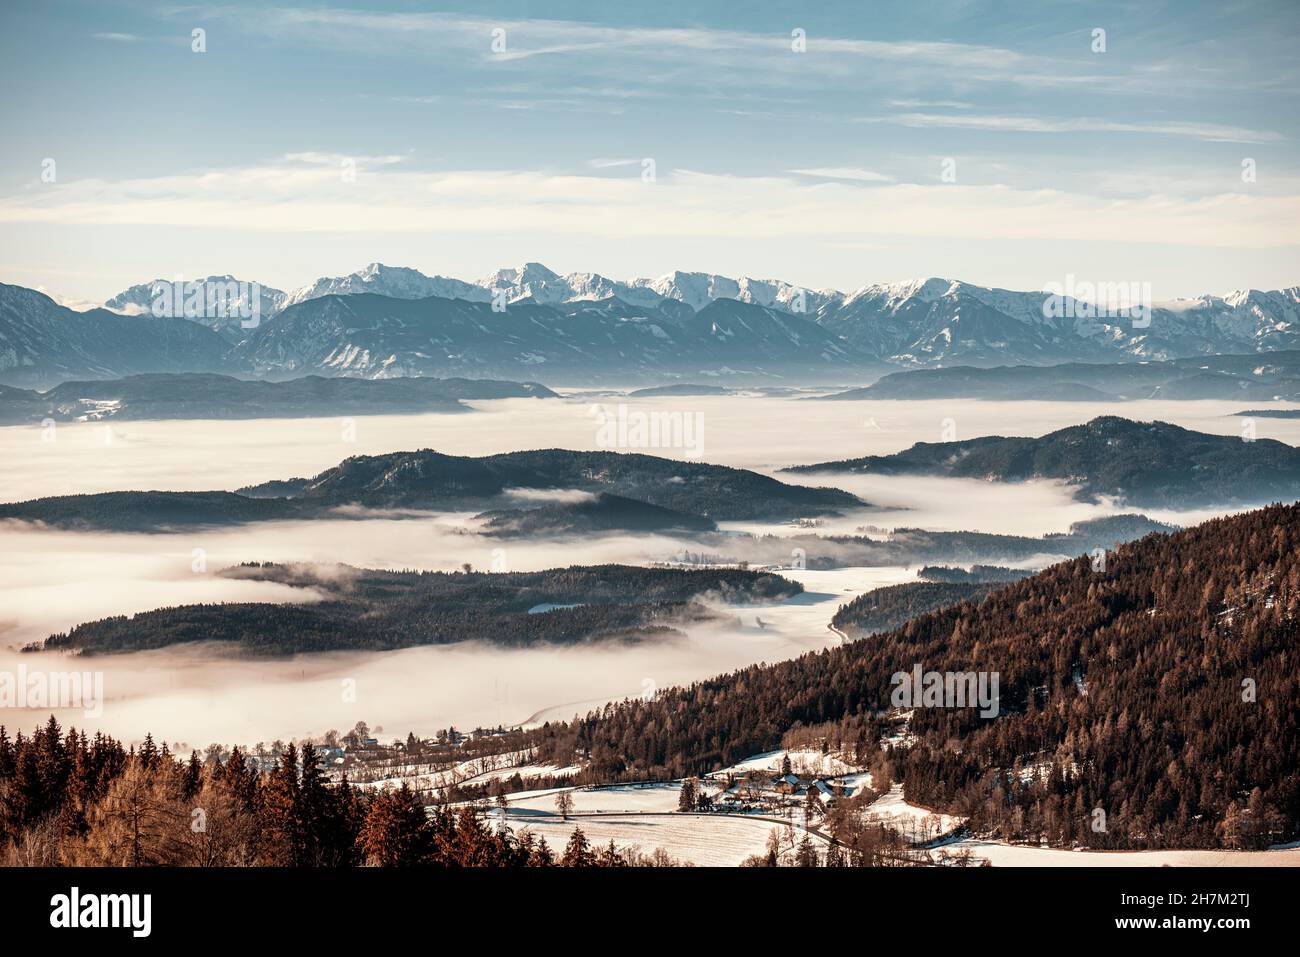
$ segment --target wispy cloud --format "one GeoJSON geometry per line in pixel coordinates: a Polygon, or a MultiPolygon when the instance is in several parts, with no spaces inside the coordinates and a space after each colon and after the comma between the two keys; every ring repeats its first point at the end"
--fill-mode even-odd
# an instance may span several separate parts
{"type": "Polygon", "coordinates": [[[656,183],[645,184],[639,175],[575,175],[532,170],[405,170],[391,156],[374,163],[359,162],[355,182],[340,177],[334,153],[295,153],[271,163],[157,178],[117,181],[83,180],[60,183],[58,190],[29,190],[0,200],[0,223],[184,226],[266,233],[339,232],[398,234],[435,230],[445,234],[568,236],[595,240],[641,238],[676,240],[738,237],[862,242],[888,237],[927,237],[969,240],[1041,239],[1258,248],[1300,245],[1300,196],[1230,192],[1190,199],[1161,196],[1103,198],[1057,190],[1019,189],[1004,185],[878,183],[873,189],[861,189],[862,177],[744,176],[661,168],[656,183]]]}
{"type": "Polygon", "coordinates": [[[895,99],[886,101],[886,106],[902,109],[968,109],[974,107],[971,103],[962,101],[952,100],[895,99]]]}
{"type": "Polygon", "coordinates": [[[276,43],[331,47],[346,52],[390,56],[426,56],[433,42],[443,55],[499,65],[562,57],[566,79],[572,80],[571,71],[615,74],[626,79],[629,56],[653,60],[658,68],[638,75],[641,84],[691,86],[691,78],[664,68],[673,61],[689,60],[694,77],[705,71],[716,81],[730,82],[739,88],[758,80],[777,86],[774,69],[785,79],[843,78],[845,70],[857,66],[887,70],[881,75],[897,82],[906,77],[936,81],[945,79],[966,85],[996,82],[1036,87],[1106,83],[1110,78],[1096,73],[1084,59],[1076,62],[984,44],[912,39],[885,40],[809,34],[805,53],[793,53],[790,32],[761,33],[706,27],[650,27],[543,18],[497,18],[457,13],[399,12],[235,6],[215,9],[211,12],[276,43]]]}
{"type": "Polygon", "coordinates": [[[894,177],[870,170],[854,167],[820,167],[788,170],[791,173],[814,178],[868,182],[892,182],[894,177]]]}
{"type": "Polygon", "coordinates": [[[906,113],[858,118],[861,123],[890,124],[918,128],[942,128],[1065,134],[1095,132],[1132,133],[1186,137],[1215,142],[1265,143],[1282,141],[1285,137],[1274,131],[1249,129],[1211,123],[1170,121],[1127,122],[1094,118],[1081,118],[1062,120],[1030,116],[964,115],[921,113],[906,113]]]}

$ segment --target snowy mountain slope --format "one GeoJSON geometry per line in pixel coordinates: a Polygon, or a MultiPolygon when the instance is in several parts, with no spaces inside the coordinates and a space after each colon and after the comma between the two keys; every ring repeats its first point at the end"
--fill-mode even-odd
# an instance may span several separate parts
{"type": "Polygon", "coordinates": [[[615,376],[647,377],[673,371],[702,373],[840,369],[858,366],[860,357],[811,319],[724,299],[694,313],[673,303],[651,310],[614,299],[576,302],[557,308],[528,299],[510,304],[505,311],[495,311],[489,303],[437,298],[406,300],[370,295],[352,295],[309,300],[287,308],[237,346],[232,354],[261,373],[313,372],[380,377],[403,375],[495,375],[502,369],[527,369],[532,376],[545,379],[560,375],[570,381],[615,376]]]}
{"type": "Polygon", "coordinates": [[[267,318],[282,308],[288,294],[276,288],[251,282],[241,287],[238,278],[229,275],[207,277],[198,280],[204,287],[217,286],[232,289],[233,293],[227,303],[227,316],[189,317],[185,315],[185,300],[175,301],[174,297],[159,299],[160,287],[169,287],[166,292],[172,292],[173,280],[158,279],[132,286],[105,302],[103,308],[125,315],[139,315],[178,318],[193,318],[234,342],[240,338],[242,316],[251,314],[252,303],[248,299],[254,284],[259,290],[259,318],[267,318]]]}
{"type": "Polygon", "coordinates": [[[100,308],[81,313],[59,305],[46,295],[21,287],[0,284],[0,382],[28,387],[46,387],[68,379],[99,379],[153,371],[215,371],[227,368],[229,345],[221,336],[198,323],[182,319],[158,318],[151,315],[123,316],[100,308]]]}
{"type": "Polygon", "coordinates": [[[441,276],[428,276],[415,269],[404,267],[392,267],[375,262],[355,272],[341,277],[322,277],[311,284],[294,290],[285,296],[281,308],[329,295],[374,294],[402,299],[418,299],[433,296],[485,301],[489,298],[487,291],[478,285],[441,276]]]}
{"type": "MultiPolygon", "coordinates": [[[[263,326],[294,309],[308,310],[270,332],[243,330],[237,323],[203,320],[232,343],[245,339],[235,354],[266,372],[311,371],[349,375],[484,374],[512,376],[538,369],[583,372],[586,379],[691,372],[711,376],[750,373],[765,377],[841,368],[859,373],[887,368],[925,368],[1173,359],[1208,355],[1245,354],[1300,348],[1300,286],[1272,291],[1251,290],[1150,305],[1148,316],[1094,315],[1084,302],[1047,294],[985,287],[939,277],[863,286],[849,293],[807,289],[782,281],[678,271],[653,279],[614,280],[593,272],[561,274],[532,261],[470,282],[374,263],[345,277],[327,277],[287,294],[263,286],[263,326]],[[386,301],[347,306],[338,301],[358,294],[386,301]],[[431,305],[411,311],[395,303],[430,301],[431,305]]],[[[109,300],[115,310],[137,310],[149,303],[150,284],[142,284],[109,300]]]]}

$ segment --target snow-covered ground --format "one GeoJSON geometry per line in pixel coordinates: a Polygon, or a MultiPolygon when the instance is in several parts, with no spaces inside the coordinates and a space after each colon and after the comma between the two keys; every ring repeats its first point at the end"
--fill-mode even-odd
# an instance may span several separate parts
{"type": "Polygon", "coordinates": [[[964,839],[943,845],[943,849],[952,855],[968,849],[978,858],[988,859],[993,866],[1022,867],[1159,867],[1163,866],[1268,867],[1300,867],[1300,848],[1260,851],[1183,850],[1139,851],[1077,851],[1016,845],[977,839],[964,839]]]}
{"type": "MultiPolygon", "coordinates": [[[[544,818],[539,816],[511,817],[508,822],[516,834],[525,827],[536,837],[544,836],[554,851],[561,853],[576,827],[580,827],[593,847],[603,847],[612,839],[618,849],[635,846],[646,854],[659,847],[678,861],[699,866],[730,867],[740,865],[747,857],[766,854],[769,834],[773,830],[785,831],[784,825],[752,817],[715,814],[643,814],[584,815],[572,817],[566,822],[555,816],[544,818]]],[[[820,854],[826,852],[826,841],[813,835],[813,841],[820,854]]],[[[805,832],[795,828],[795,841],[802,840],[805,832]]]]}
{"type": "MultiPolygon", "coordinates": [[[[677,811],[681,782],[647,785],[624,785],[594,789],[572,789],[567,792],[572,796],[574,813],[649,812],[673,812],[677,811]]],[[[558,789],[507,795],[509,806],[508,811],[511,819],[530,816],[555,814],[555,795],[558,789]]]]}
{"type": "Polygon", "coordinates": [[[933,812],[904,801],[902,784],[894,784],[889,791],[883,794],[863,812],[867,820],[882,823],[900,832],[914,842],[920,843],[933,840],[951,832],[963,823],[963,818],[933,812]]]}
{"type": "Polygon", "coordinates": [[[400,766],[391,769],[386,777],[374,781],[358,783],[358,787],[367,788],[398,787],[403,783],[418,791],[426,791],[464,784],[478,785],[501,779],[506,779],[518,774],[523,778],[542,776],[571,777],[581,770],[575,766],[562,767],[530,761],[531,752],[515,751],[463,761],[449,768],[435,771],[425,770],[426,765],[400,766]]]}
{"type": "Polygon", "coordinates": [[[778,750],[753,756],[715,773],[719,777],[729,773],[739,774],[753,769],[780,774],[785,756],[789,757],[792,773],[802,776],[828,776],[849,774],[857,770],[833,754],[825,754],[815,749],[796,749],[788,751],[778,750]]]}

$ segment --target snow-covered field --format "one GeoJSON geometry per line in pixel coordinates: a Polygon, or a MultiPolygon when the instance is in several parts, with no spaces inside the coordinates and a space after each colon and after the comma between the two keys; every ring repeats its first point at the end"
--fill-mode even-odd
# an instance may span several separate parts
{"type": "MultiPolygon", "coordinates": [[[[646,854],[659,847],[678,861],[699,866],[733,867],[741,864],[747,857],[765,854],[771,830],[784,830],[784,825],[752,817],[715,814],[611,814],[573,816],[567,823],[556,816],[545,818],[536,816],[510,817],[509,824],[517,833],[526,826],[536,837],[544,836],[554,851],[561,852],[576,827],[580,827],[593,847],[604,846],[612,839],[618,849],[635,846],[646,854]]],[[[820,853],[824,853],[827,843],[814,835],[812,840],[820,853]]],[[[801,840],[805,832],[796,828],[795,839],[801,840]]]]}
{"type": "MultiPolygon", "coordinates": [[[[648,785],[624,785],[594,789],[572,789],[568,791],[573,801],[573,811],[578,813],[657,812],[672,812],[677,811],[681,782],[648,785]]],[[[544,791],[528,792],[508,796],[510,819],[528,816],[555,814],[555,796],[557,788],[544,791]]]]}
{"type": "Polygon", "coordinates": [[[902,784],[895,784],[889,791],[882,795],[863,812],[867,820],[881,823],[900,832],[914,842],[921,843],[933,840],[951,832],[963,823],[963,819],[945,814],[933,812],[904,801],[902,784]]]}
{"type": "Polygon", "coordinates": [[[774,775],[780,773],[785,757],[789,757],[792,773],[803,776],[835,776],[849,774],[857,770],[833,754],[824,754],[818,749],[795,749],[788,751],[780,750],[758,754],[715,773],[722,777],[729,773],[739,774],[751,770],[771,771],[774,775]]]}
{"type": "Polygon", "coordinates": [[[1076,851],[1015,845],[976,839],[965,839],[943,845],[943,850],[953,854],[968,849],[978,858],[988,859],[993,866],[1020,867],[1160,867],[1164,866],[1241,867],[1300,867],[1300,848],[1262,851],[1174,850],[1148,851],[1076,851]]]}
{"type": "Polygon", "coordinates": [[[532,761],[532,751],[516,751],[480,757],[460,762],[450,767],[431,771],[428,764],[402,765],[387,770],[384,777],[371,781],[357,782],[358,787],[372,789],[399,786],[404,783],[416,791],[430,791],[456,785],[479,785],[512,777],[517,774],[524,779],[541,776],[570,777],[582,770],[576,766],[563,767],[532,761]]]}

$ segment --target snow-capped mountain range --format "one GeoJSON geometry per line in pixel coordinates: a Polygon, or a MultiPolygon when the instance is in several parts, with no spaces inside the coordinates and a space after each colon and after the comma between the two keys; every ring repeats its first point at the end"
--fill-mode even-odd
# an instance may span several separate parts
{"type": "MultiPolygon", "coordinates": [[[[677,271],[655,279],[614,280],[594,273],[558,274],[537,262],[502,270],[472,282],[374,263],[345,277],[325,277],[289,293],[261,284],[258,321],[251,326],[235,315],[178,319],[154,308],[155,282],[131,286],[97,310],[75,313],[33,290],[0,286],[0,382],[32,381],[71,373],[89,377],[151,370],[146,362],[121,361],[132,349],[116,339],[129,328],[151,328],[175,342],[195,339],[167,324],[206,325],[227,352],[218,362],[212,342],[202,344],[201,368],[276,377],[314,372],[372,377],[403,375],[485,375],[552,382],[652,381],[688,376],[700,380],[774,379],[844,382],[898,368],[1128,361],[1300,349],[1300,287],[1271,291],[1252,290],[1153,304],[1143,316],[1097,316],[1077,300],[1045,294],[997,289],[941,278],[864,286],[848,293],[804,288],[788,282],[677,271]],[[101,324],[113,315],[151,322],[101,324]],[[58,316],[96,320],[70,325],[58,316]],[[104,351],[120,358],[110,363],[96,359],[104,351]]],[[[214,276],[205,281],[250,290],[232,276],[214,276]]],[[[166,354],[170,369],[185,365],[174,349],[166,354]]],[[[141,345],[141,357],[158,351],[141,345]]]]}
{"type": "MultiPolygon", "coordinates": [[[[538,262],[503,269],[474,282],[442,276],[430,276],[412,268],[372,263],[357,271],[340,277],[321,277],[312,283],[287,292],[261,284],[264,318],[292,305],[326,296],[368,293],[402,299],[419,299],[431,296],[488,303],[503,293],[506,304],[529,300],[545,305],[615,298],[632,305],[650,307],[670,298],[681,302],[698,311],[716,299],[730,299],[790,311],[816,312],[821,306],[844,300],[845,295],[836,291],[803,289],[788,282],[677,271],[654,279],[613,280],[594,273],[558,274],[538,262]],[[797,307],[793,301],[802,295],[803,300],[797,307]]],[[[131,315],[150,311],[155,285],[171,281],[159,279],[130,287],[103,304],[109,309],[131,315]]],[[[199,282],[232,282],[232,276],[211,276],[199,282]]]]}

